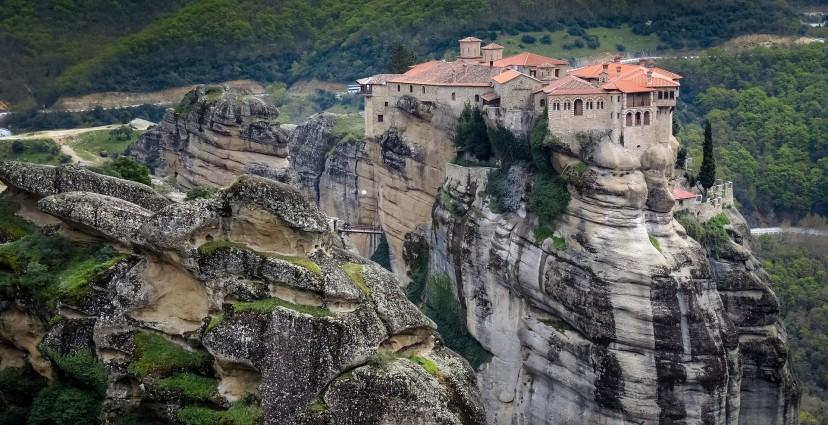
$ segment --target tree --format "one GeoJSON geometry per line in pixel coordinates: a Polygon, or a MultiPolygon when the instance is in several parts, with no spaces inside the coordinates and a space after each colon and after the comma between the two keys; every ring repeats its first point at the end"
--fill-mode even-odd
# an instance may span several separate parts
{"type": "Polygon", "coordinates": [[[404,73],[408,70],[410,66],[415,64],[417,59],[415,52],[409,49],[405,46],[401,44],[397,44],[390,57],[386,68],[389,73],[404,73]]]}
{"type": "Polygon", "coordinates": [[[703,150],[703,158],[699,176],[699,181],[703,188],[705,193],[705,198],[707,195],[707,191],[714,185],[716,177],[716,170],[715,161],[713,153],[713,145],[711,125],[709,120],[705,120],[703,150]]]}
{"type": "Polygon", "coordinates": [[[458,124],[455,141],[456,145],[479,160],[485,161],[489,159],[492,152],[492,148],[486,124],[481,112],[477,107],[472,108],[469,104],[466,104],[461,114],[458,124]]]}

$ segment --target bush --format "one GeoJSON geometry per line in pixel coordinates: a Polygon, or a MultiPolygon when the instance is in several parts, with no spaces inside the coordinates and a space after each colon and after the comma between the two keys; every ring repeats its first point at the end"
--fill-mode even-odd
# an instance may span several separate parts
{"type": "Polygon", "coordinates": [[[545,45],[551,44],[552,40],[549,34],[545,35],[540,38],[540,42],[543,44],[547,44],[545,45]]]}
{"type": "Polygon", "coordinates": [[[98,418],[101,408],[101,400],[95,398],[92,392],[66,386],[56,383],[42,390],[34,400],[27,424],[32,425],[79,424],[91,424],[98,423],[98,418]]]}
{"type": "Polygon", "coordinates": [[[391,271],[390,251],[386,236],[383,232],[380,236],[380,241],[370,259],[378,264],[387,270],[391,271]]]}
{"type": "Polygon", "coordinates": [[[526,34],[521,37],[521,41],[524,43],[529,44],[533,44],[536,42],[536,38],[534,36],[527,34],[526,34]]]}
{"type": "Polygon", "coordinates": [[[626,47],[622,44],[616,44],[616,51],[619,52],[624,52],[626,51],[626,47]]]}
{"type": "Polygon", "coordinates": [[[600,42],[597,36],[585,36],[582,38],[586,41],[586,46],[591,49],[596,49],[600,46],[600,42]]]}
{"type": "Polygon", "coordinates": [[[199,407],[191,406],[185,407],[179,410],[176,415],[179,421],[184,425],[256,425],[261,421],[262,413],[260,408],[257,405],[238,402],[231,405],[229,409],[224,411],[211,409],[206,407],[199,407]]]}
{"type": "Polygon", "coordinates": [[[492,147],[488,135],[488,131],[484,120],[480,110],[476,107],[472,108],[469,104],[466,104],[459,119],[455,139],[455,144],[464,151],[472,155],[479,160],[488,160],[492,152],[492,147]]]}
{"type": "Polygon", "coordinates": [[[570,200],[570,196],[565,183],[557,174],[539,174],[536,178],[532,188],[528,195],[528,210],[539,217],[542,224],[552,224],[565,210],[570,200]]]}
{"type": "Polygon", "coordinates": [[[124,141],[125,140],[130,140],[133,136],[134,131],[130,126],[126,125],[122,125],[116,129],[110,130],[109,134],[111,139],[124,141]]]}
{"type": "Polygon", "coordinates": [[[488,129],[488,135],[490,142],[495,154],[500,158],[502,167],[506,168],[513,163],[519,161],[527,161],[532,158],[528,140],[524,137],[516,137],[512,131],[505,127],[499,124],[494,128],[488,129]]]}
{"type": "Polygon", "coordinates": [[[99,398],[105,396],[107,385],[107,377],[106,370],[103,364],[90,349],[83,349],[74,353],[66,354],[62,354],[49,350],[45,353],[55,364],[62,371],[66,377],[94,391],[99,398]]]}
{"type": "Polygon", "coordinates": [[[196,186],[189,190],[186,195],[186,200],[205,199],[209,199],[214,197],[219,190],[215,188],[204,187],[200,186],[196,186]]]}
{"type": "Polygon", "coordinates": [[[151,180],[149,168],[144,164],[124,156],[120,156],[112,162],[100,167],[90,169],[98,173],[137,182],[151,187],[151,180]]]}
{"type": "Polygon", "coordinates": [[[0,370],[0,412],[10,413],[15,409],[19,410],[13,415],[4,415],[0,413],[0,424],[7,424],[22,423],[11,420],[20,416],[24,417],[28,415],[28,411],[38,393],[48,384],[45,378],[36,373],[27,362],[23,367],[17,368],[9,368],[0,370]]]}
{"type": "Polygon", "coordinates": [[[189,373],[179,373],[172,376],[158,380],[152,385],[159,390],[175,393],[191,401],[209,401],[213,396],[217,395],[218,383],[216,379],[189,373]]]}
{"type": "Polygon", "coordinates": [[[720,213],[709,220],[703,223],[691,215],[684,212],[675,216],[675,217],[684,228],[688,235],[714,253],[721,247],[723,243],[729,239],[725,226],[729,224],[729,220],[724,213],[720,213]]]}

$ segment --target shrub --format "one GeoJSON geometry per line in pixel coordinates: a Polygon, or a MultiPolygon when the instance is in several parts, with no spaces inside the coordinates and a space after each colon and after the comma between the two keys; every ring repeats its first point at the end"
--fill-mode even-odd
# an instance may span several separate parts
{"type": "Polygon", "coordinates": [[[552,41],[550,35],[547,34],[547,35],[542,36],[539,41],[543,44],[547,44],[545,45],[551,44],[552,41]]]}
{"type": "Polygon", "coordinates": [[[626,51],[626,47],[622,44],[616,44],[616,51],[619,52],[624,52],[626,51]]]}
{"type": "Polygon", "coordinates": [[[513,163],[519,161],[529,161],[532,157],[528,139],[524,137],[516,137],[512,131],[505,127],[498,124],[497,126],[488,130],[488,134],[491,145],[495,153],[501,160],[501,167],[506,168],[513,163]]]}
{"type": "MultiPolygon", "coordinates": [[[[13,407],[29,408],[39,391],[49,383],[46,380],[32,369],[30,364],[26,363],[23,367],[15,368],[7,368],[0,371],[0,410],[9,409],[13,407]]],[[[4,422],[0,421],[0,423],[14,423],[12,422],[4,422]]]]}
{"type": "Polygon", "coordinates": [[[0,196],[0,242],[6,242],[20,239],[35,230],[35,226],[23,219],[17,216],[16,213],[20,205],[5,196],[0,196]]]}
{"type": "Polygon", "coordinates": [[[656,248],[660,253],[661,251],[661,249],[659,241],[654,237],[653,236],[649,236],[649,240],[653,247],[656,248]]]}
{"type": "Polygon", "coordinates": [[[551,149],[546,141],[549,134],[548,125],[548,109],[544,108],[541,118],[536,122],[530,134],[529,146],[532,163],[539,172],[544,173],[549,173],[553,172],[550,162],[551,149]]]}
{"type": "Polygon", "coordinates": [[[686,213],[681,214],[677,214],[676,218],[683,227],[689,236],[710,250],[715,253],[729,238],[725,226],[729,224],[729,220],[725,214],[721,213],[702,223],[696,218],[686,213]]]}
{"type": "Polygon", "coordinates": [[[366,297],[371,298],[371,290],[367,285],[363,274],[363,270],[364,266],[360,264],[352,263],[345,263],[342,267],[351,280],[355,285],[366,297]]]}
{"type": "Polygon", "coordinates": [[[385,233],[380,234],[380,241],[370,259],[378,264],[387,270],[391,271],[390,250],[385,233]]]}
{"type": "Polygon", "coordinates": [[[533,234],[536,242],[542,242],[546,239],[553,237],[554,230],[546,226],[539,226],[534,229],[533,234]]]}
{"type": "Polygon", "coordinates": [[[592,49],[596,49],[600,46],[600,42],[597,36],[584,36],[583,38],[585,41],[588,48],[592,49]]]}
{"type": "Polygon", "coordinates": [[[573,185],[580,193],[585,189],[588,184],[587,177],[588,179],[588,166],[584,163],[579,161],[568,166],[564,169],[562,177],[569,184],[573,185]]]}
{"type": "Polygon", "coordinates": [[[436,377],[440,374],[440,370],[438,365],[432,360],[428,358],[415,355],[411,355],[413,356],[408,357],[410,361],[421,366],[431,375],[436,377]]]}
{"type": "Polygon", "coordinates": [[[464,151],[474,156],[479,160],[488,160],[492,152],[492,147],[489,139],[486,125],[480,110],[476,107],[472,108],[467,102],[458,121],[455,138],[455,144],[464,151]]]}
{"type": "Polygon", "coordinates": [[[255,425],[260,422],[262,415],[260,407],[254,404],[246,404],[238,402],[231,405],[228,410],[216,410],[205,407],[188,406],[179,410],[176,415],[179,421],[184,425],[255,425]]]}
{"type": "Polygon", "coordinates": [[[189,190],[186,195],[186,200],[205,199],[209,199],[214,197],[219,190],[215,188],[204,187],[200,186],[196,186],[189,190]]]}
{"type": "Polygon", "coordinates": [[[565,184],[557,174],[538,174],[532,188],[528,195],[528,210],[539,217],[542,224],[550,224],[564,212],[570,200],[570,196],[565,184]]]}
{"type": "Polygon", "coordinates": [[[130,126],[126,125],[121,125],[120,127],[110,130],[109,134],[111,139],[124,141],[125,140],[130,140],[133,136],[134,130],[130,126]]]}
{"type": "Polygon", "coordinates": [[[128,368],[129,372],[141,378],[151,375],[165,376],[175,371],[197,369],[208,363],[211,359],[208,353],[197,351],[190,351],[158,334],[144,332],[136,334],[134,338],[135,348],[135,358],[128,368]]]}
{"type": "Polygon", "coordinates": [[[151,184],[149,169],[146,165],[125,156],[120,156],[112,162],[101,167],[89,168],[98,173],[133,181],[150,186],[151,184]]]}
{"type": "Polygon", "coordinates": [[[95,398],[92,392],[65,386],[58,383],[45,388],[35,397],[28,420],[28,425],[80,424],[92,424],[97,423],[101,407],[101,400],[95,398]]]}
{"type": "Polygon", "coordinates": [[[524,43],[529,44],[533,44],[536,42],[536,38],[534,36],[527,34],[526,34],[521,37],[521,41],[524,43]]]}
{"type": "Polygon", "coordinates": [[[91,389],[100,397],[105,396],[107,385],[107,375],[106,370],[103,364],[90,349],[83,349],[76,352],[64,355],[48,349],[45,353],[65,375],[68,378],[77,382],[82,385],[91,389]]]}

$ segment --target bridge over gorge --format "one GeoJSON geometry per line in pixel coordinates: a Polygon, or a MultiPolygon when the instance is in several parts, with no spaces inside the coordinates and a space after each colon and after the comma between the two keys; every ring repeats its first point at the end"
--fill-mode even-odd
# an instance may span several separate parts
{"type": "Polygon", "coordinates": [[[333,219],[333,227],[338,234],[346,236],[361,255],[368,257],[372,256],[381,242],[384,232],[380,226],[375,224],[356,224],[344,223],[337,219],[333,219]]]}

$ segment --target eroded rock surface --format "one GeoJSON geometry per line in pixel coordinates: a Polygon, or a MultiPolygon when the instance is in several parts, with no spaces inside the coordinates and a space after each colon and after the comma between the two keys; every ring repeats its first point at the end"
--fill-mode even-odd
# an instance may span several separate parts
{"type": "MultiPolygon", "coordinates": [[[[433,323],[406,299],[392,273],[343,249],[342,241],[328,227],[327,218],[293,186],[257,176],[243,176],[213,198],[165,205],[152,210],[132,203],[129,199],[145,199],[88,186],[59,186],[56,190],[53,178],[23,180],[2,176],[12,189],[38,198],[38,207],[72,227],[115,244],[129,255],[94,276],[82,296],[57,302],[55,317],[46,324],[34,314],[27,315],[25,328],[16,339],[5,334],[17,332],[6,320],[13,310],[3,313],[3,340],[15,342],[14,351],[34,356],[37,343],[55,359],[90,352],[104,362],[106,379],[103,417],[107,419],[138,417],[147,423],[187,423],[195,413],[220,415],[232,409],[248,409],[265,424],[484,424],[485,418],[473,371],[467,362],[443,346],[433,323]],[[206,396],[168,382],[181,374],[212,383],[214,389],[206,396]],[[164,353],[148,364],[147,358],[164,353]]],[[[39,373],[50,375],[48,360],[31,358],[39,373]]],[[[21,308],[36,312],[43,307],[19,299],[21,308]]],[[[23,360],[9,357],[8,368],[23,360]]],[[[13,170],[24,166],[3,164],[13,170]]],[[[34,168],[48,174],[54,170],[34,168]]]]}
{"type": "Polygon", "coordinates": [[[169,110],[160,124],[144,134],[140,139],[128,149],[127,154],[149,164],[158,176],[173,178],[178,185],[187,189],[197,186],[216,187],[226,187],[243,174],[253,174],[284,181],[291,179],[288,164],[288,133],[280,127],[278,120],[279,111],[273,106],[243,90],[216,86],[200,86],[187,94],[177,108],[169,110]]]}
{"type": "Polygon", "coordinates": [[[519,207],[517,213],[495,214],[489,207],[485,173],[468,173],[465,178],[448,179],[442,189],[447,195],[435,206],[432,238],[431,273],[444,275],[453,281],[471,333],[494,357],[477,372],[490,424],[630,424],[634,423],[691,424],[797,424],[799,389],[792,373],[785,333],[778,316],[778,304],[758,263],[749,252],[743,219],[734,209],[728,210],[734,230],[724,247],[704,247],[691,238],[673,216],[668,181],[678,143],[673,140],[643,149],[625,148],[599,136],[554,146],[553,165],[567,179],[572,198],[563,216],[554,223],[554,236],[536,240],[537,219],[519,207]]]}

